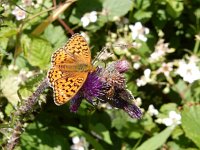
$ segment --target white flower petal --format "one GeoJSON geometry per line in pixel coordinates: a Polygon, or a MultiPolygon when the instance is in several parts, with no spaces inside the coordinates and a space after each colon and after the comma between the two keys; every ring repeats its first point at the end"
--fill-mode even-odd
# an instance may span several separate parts
{"type": "Polygon", "coordinates": [[[81,19],[81,21],[83,25],[83,27],[85,27],[89,25],[90,21],[88,18],[89,17],[83,16],[81,19]]]}
{"type": "Polygon", "coordinates": [[[142,22],[136,22],[135,25],[135,29],[139,30],[143,28],[142,24],[140,23],[142,22]]]}
{"type": "Polygon", "coordinates": [[[172,126],[173,124],[173,123],[172,119],[168,118],[164,118],[163,120],[162,118],[162,123],[166,125],[167,126],[172,126]]]}
{"type": "Polygon", "coordinates": [[[76,136],[72,138],[72,142],[75,144],[79,143],[80,142],[80,138],[77,136],[76,136]]]}

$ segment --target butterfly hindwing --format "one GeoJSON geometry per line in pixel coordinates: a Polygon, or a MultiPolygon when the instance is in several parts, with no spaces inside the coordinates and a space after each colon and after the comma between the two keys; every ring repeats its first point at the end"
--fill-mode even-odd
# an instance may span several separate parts
{"type": "Polygon", "coordinates": [[[59,79],[55,81],[53,88],[54,90],[54,101],[56,105],[61,105],[65,103],[75,96],[76,92],[77,93],[84,83],[86,79],[88,74],[87,72],[82,72],[84,73],[79,74],[75,72],[73,73],[71,73],[70,76],[67,76],[59,79]]]}

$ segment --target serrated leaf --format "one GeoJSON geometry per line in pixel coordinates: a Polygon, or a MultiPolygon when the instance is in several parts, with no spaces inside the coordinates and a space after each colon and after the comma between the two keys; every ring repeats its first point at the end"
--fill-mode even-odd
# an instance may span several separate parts
{"type": "Polygon", "coordinates": [[[120,17],[126,14],[131,8],[133,4],[130,0],[105,0],[103,4],[103,7],[105,11],[106,11],[108,16],[107,16],[110,21],[114,21],[112,20],[116,17],[120,17]]]}
{"type": "Polygon", "coordinates": [[[172,133],[173,129],[172,127],[169,127],[165,129],[158,134],[154,136],[146,141],[140,146],[135,150],[146,150],[148,148],[150,150],[155,150],[162,146],[166,141],[170,135],[172,133]]]}
{"type": "Polygon", "coordinates": [[[32,40],[29,51],[28,50],[27,59],[28,61],[31,65],[40,67],[41,69],[45,69],[50,63],[50,59],[52,54],[52,50],[53,51],[51,46],[49,42],[41,38],[34,37],[33,39],[32,37],[32,40]]]}
{"type": "Polygon", "coordinates": [[[64,45],[65,42],[66,44],[67,39],[65,33],[65,31],[59,26],[53,26],[51,23],[46,29],[44,32],[43,37],[45,37],[45,39],[47,39],[54,47],[54,49],[56,49],[64,45]]]}
{"type": "Polygon", "coordinates": [[[182,112],[182,125],[183,129],[185,132],[187,137],[190,138],[200,149],[200,128],[199,130],[200,124],[200,106],[185,106],[183,111],[182,112]]]}
{"type": "Polygon", "coordinates": [[[2,27],[0,31],[0,38],[3,38],[10,37],[17,34],[17,28],[9,26],[7,27],[2,27]]]}

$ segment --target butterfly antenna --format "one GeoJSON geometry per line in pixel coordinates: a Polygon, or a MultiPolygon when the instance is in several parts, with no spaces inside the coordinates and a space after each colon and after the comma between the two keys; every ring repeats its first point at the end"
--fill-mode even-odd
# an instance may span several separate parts
{"type": "Polygon", "coordinates": [[[93,58],[92,64],[96,64],[94,63],[101,58],[101,57],[107,53],[109,52],[107,51],[109,47],[108,46],[104,46],[106,47],[103,47],[101,51],[98,53],[97,54],[94,59],[93,58]]]}

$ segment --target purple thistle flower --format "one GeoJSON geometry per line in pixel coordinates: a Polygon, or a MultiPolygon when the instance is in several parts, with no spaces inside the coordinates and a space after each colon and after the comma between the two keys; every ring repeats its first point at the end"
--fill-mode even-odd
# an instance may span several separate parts
{"type": "Polygon", "coordinates": [[[99,77],[98,76],[101,69],[99,67],[95,72],[89,73],[88,77],[81,90],[82,94],[83,92],[83,97],[87,99],[90,102],[92,102],[94,98],[95,98],[101,95],[102,83],[99,77]]]}
{"type": "Polygon", "coordinates": [[[126,89],[125,79],[122,73],[126,72],[128,70],[129,66],[128,62],[124,60],[120,60],[122,61],[116,61],[109,64],[108,64],[106,68],[97,68],[97,70],[93,72],[88,74],[88,77],[86,81],[80,90],[76,95],[71,101],[70,109],[72,112],[76,112],[81,103],[82,99],[87,99],[92,105],[94,101],[96,98],[102,102],[108,102],[111,106],[122,109],[129,114],[130,117],[138,119],[142,117],[142,113],[141,111],[132,101],[134,98],[132,94],[126,89]]]}
{"type": "Polygon", "coordinates": [[[130,65],[127,60],[120,60],[115,62],[115,67],[118,72],[121,73],[127,72],[130,67],[130,65]]]}
{"type": "Polygon", "coordinates": [[[76,112],[78,109],[81,103],[84,98],[88,100],[91,104],[93,104],[93,100],[99,96],[101,95],[102,86],[102,82],[101,82],[99,77],[98,76],[99,73],[101,69],[99,68],[97,68],[97,70],[93,72],[88,74],[88,77],[86,81],[80,90],[74,97],[70,102],[70,111],[72,112],[76,112]]]}
{"type": "Polygon", "coordinates": [[[120,88],[125,88],[126,85],[124,84],[126,83],[123,74],[120,74],[115,67],[116,63],[117,62],[113,62],[109,64],[108,65],[105,69],[102,69],[99,75],[99,76],[101,80],[104,84],[104,85],[108,86],[108,85],[120,88]]]}

